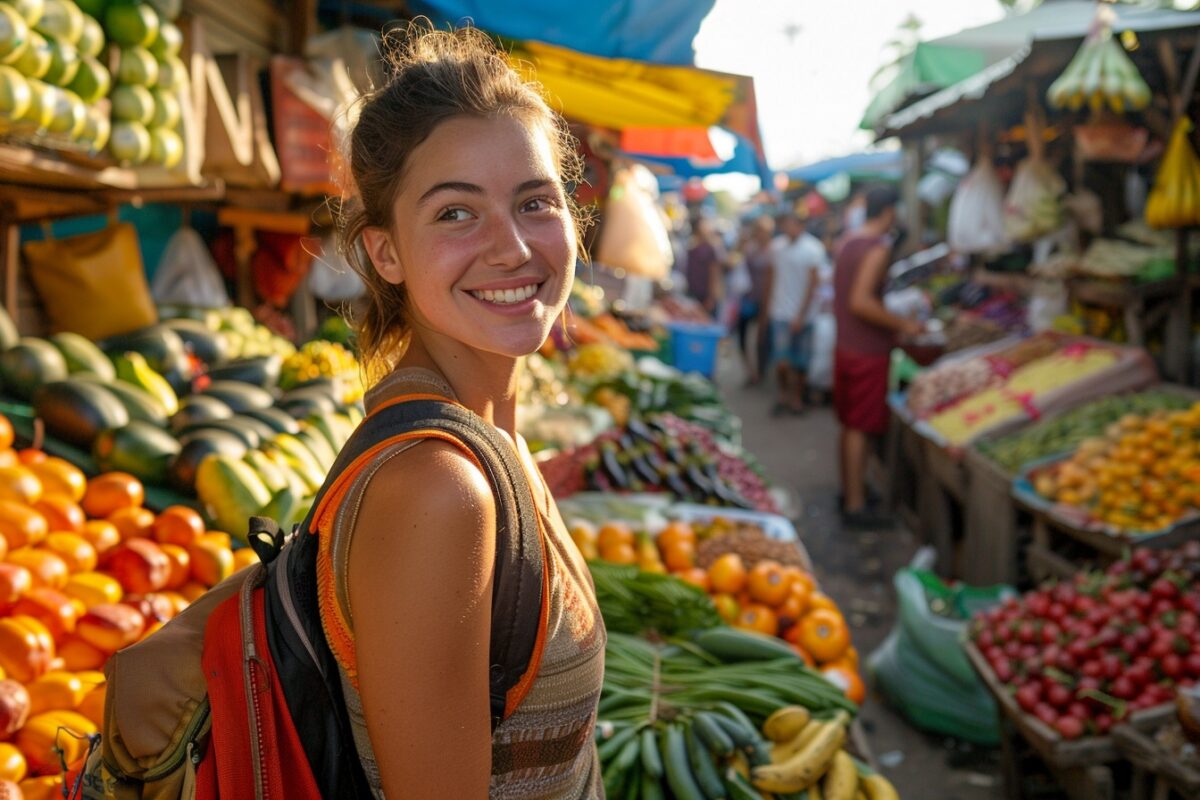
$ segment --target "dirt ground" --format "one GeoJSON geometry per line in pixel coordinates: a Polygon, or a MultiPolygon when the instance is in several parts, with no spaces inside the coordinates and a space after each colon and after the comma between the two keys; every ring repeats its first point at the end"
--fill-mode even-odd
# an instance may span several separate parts
{"type": "MultiPolygon", "coordinates": [[[[727,346],[720,362],[717,382],[731,410],[743,420],[743,444],[761,463],[773,483],[788,490],[797,502],[796,523],[824,590],[833,597],[848,616],[856,646],[864,659],[885,639],[895,620],[896,604],[891,578],[897,569],[909,563],[920,544],[912,533],[901,528],[862,532],[842,530],[836,510],[837,483],[837,421],[828,408],[812,408],[802,417],[772,418],[769,413],[774,399],[773,389],[766,387],[744,388],[740,366],[727,346]]],[[[863,708],[861,718],[875,759],[906,800],[995,800],[1004,796],[996,751],[970,747],[941,736],[921,733],[884,705],[878,695],[872,692],[863,708]]]]}

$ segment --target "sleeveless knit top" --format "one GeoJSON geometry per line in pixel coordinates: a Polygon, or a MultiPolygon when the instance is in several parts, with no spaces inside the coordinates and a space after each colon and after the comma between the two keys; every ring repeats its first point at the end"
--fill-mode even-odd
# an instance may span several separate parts
{"type": "MultiPolygon", "coordinates": [[[[834,283],[834,310],[837,330],[836,339],[836,349],[861,355],[876,356],[889,354],[895,343],[895,334],[888,329],[875,325],[860,318],[849,309],[850,295],[863,259],[871,250],[887,243],[883,237],[859,235],[852,235],[840,244],[835,260],[834,283]]],[[[882,301],[883,283],[874,290],[882,301]]]]}
{"type": "MultiPolygon", "coordinates": [[[[492,738],[492,772],[489,789],[489,800],[590,800],[604,797],[593,734],[602,681],[606,635],[588,568],[572,542],[540,473],[528,475],[536,506],[543,509],[550,610],[541,662],[531,689],[515,712],[495,729],[492,738]]],[[[349,603],[348,558],[357,509],[363,495],[378,467],[417,442],[402,442],[382,451],[357,479],[342,503],[333,528],[333,566],[337,603],[352,632],[353,618],[349,603]]],[[[419,369],[398,370],[372,388],[364,397],[368,412],[386,399],[407,393],[435,393],[454,400],[450,387],[435,373],[419,369]]],[[[377,763],[368,734],[360,695],[346,672],[345,665],[338,665],[358,754],[375,798],[384,799],[377,763]]],[[[520,441],[521,463],[529,464],[529,455],[520,441]]]]}

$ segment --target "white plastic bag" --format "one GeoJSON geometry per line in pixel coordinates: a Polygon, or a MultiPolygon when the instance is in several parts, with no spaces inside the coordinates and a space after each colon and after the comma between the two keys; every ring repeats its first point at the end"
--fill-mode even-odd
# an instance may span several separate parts
{"type": "Polygon", "coordinates": [[[1005,203],[1005,231],[1012,240],[1019,242],[1029,242],[1056,231],[1063,223],[1063,211],[1061,197],[1067,188],[1065,182],[1052,166],[1039,156],[1032,155],[1017,166],[1005,203]]]}
{"type": "Polygon", "coordinates": [[[603,213],[604,219],[595,251],[597,261],[606,266],[657,280],[667,277],[674,261],[674,256],[663,212],[657,205],[653,174],[639,164],[616,172],[603,213]]]}
{"type": "Polygon", "coordinates": [[[210,308],[225,307],[231,302],[219,270],[202,238],[192,227],[184,225],[169,240],[155,272],[151,288],[152,297],[159,305],[186,305],[210,308]]]}
{"type": "Polygon", "coordinates": [[[341,255],[332,239],[326,238],[321,243],[319,251],[315,253],[308,277],[308,287],[313,296],[321,300],[339,302],[355,299],[365,293],[365,285],[360,277],[341,255]]]}
{"type": "Polygon", "coordinates": [[[833,366],[836,335],[836,321],[833,313],[821,312],[813,319],[812,350],[808,374],[809,384],[816,389],[824,391],[832,389],[833,381],[833,366]]]}
{"type": "Polygon", "coordinates": [[[983,253],[1000,251],[1006,247],[1007,239],[1004,228],[1004,195],[1002,186],[989,158],[983,158],[961,182],[951,201],[948,223],[948,242],[955,251],[962,253],[983,253]]]}

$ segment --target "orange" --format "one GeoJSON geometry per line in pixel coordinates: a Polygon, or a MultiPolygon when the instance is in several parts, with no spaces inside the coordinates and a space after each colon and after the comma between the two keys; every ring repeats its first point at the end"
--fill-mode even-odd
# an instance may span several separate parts
{"type": "Polygon", "coordinates": [[[815,666],[815,662],[811,655],[801,646],[795,643],[788,642],[792,648],[805,664],[806,666],[813,667],[815,666]]]}
{"type": "Polygon", "coordinates": [[[155,516],[153,512],[147,509],[139,507],[119,508],[106,518],[118,529],[122,542],[136,537],[150,539],[153,535],[155,516]]]}
{"type": "Polygon", "coordinates": [[[22,780],[26,776],[27,768],[25,757],[15,745],[6,742],[0,744],[0,779],[16,782],[22,780]]]}
{"type": "Polygon", "coordinates": [[[0,466],[15,466],[20,464],[19,458],[16,452],[11,449],[0,450],[0,466]]]}
{"type": "Polygon", "coordinates": [[[106,518],[119,509],[140,507],[144,501],[144,487],[137,478],[127,473],[119,472],[103,473],[89,481],[81,505],[90,518],[106,518]]]}
{"type": "Polygon", "coordinates": [[[783,567],[785,576],[790,584],[801,584],[811,593],[815,587],[815,581],[809,573],[799,567],[791,566],[783,567]]]}
{"type": "Polygon", "coordinates": [[[801,585],[793,584],[783,602],[778,606],[777,611],[781,619],[795,622],[802,618],[808,609],[809,595],[806,589],[801,585]]]}
{"type": "Polygon", "coordinates": [[[48,526],[44,517],[26,504],[10,500],[0,500],[0,534],[5,538],[10,549],[39,544],[48,533],[48,526]]]}
{"type": "Polygon", "coordinates": [[[120,533],[114,524],[106,520],[89,520],[85,524],[81,535],[94,547],[98,554],[102,555],[122,542],[120,533]]]}
{"type": "Polygon", "coordinates": [[[764,560],[757,563],[750,571],[748,575],[748,584],[751,597],[756,601],[772,607],[780,605],[788,595],[790,588],[790,584],[785,578],[785,574],[781,565],[773,560],[764,560]]]}
{"type": "Polygon", "coordinates": [[[73,464],[61,458],[49,456],[40,461],[26,466],[41,480],[45,493],[53,492],[65,495],[75,502],[79,502],[83,497],[86,490],[87,481],[83,472],[73,464]]]}
{"type": "Polygon", "coordinates": [[[694,547],[697,543],[697,536],[691,526],[684,522],[678,521],[672,521],[659,533],[657,542],[660,549],[665,552],[666,548],[678,542],[688,542],[694,547]]]}
{"type": "Polygon", "coordinates": [[[67,566],[70,573],[87,572],[94,570],[98,559],[95,548],[85,538],[78,534],[67,532],[54,532],[49,534],[41,546],[45,549],[53,552],[63,559],[67,566]]]}
{"type": "Polygon", "coordinates": [[[50,531],[60,531],[77,533],[82,530],[86,520],[83,510],[72,498],[57,491],[47,491],[33,506],[46,520],[50,531]]]}
{"type": "Polygon", "coordinates": [[[635,543],[635,537],[633,531],[626,525],[622,523],[610,522],[603,525],[599,530],[597,536],[597,545],[602,556],[608,560],[613,560],[604,555],[605,551],[617,545],[624,544],[628,545],[632,548],[635,543]]]}
{"type": "Polygon", "coordinates": [[[695,545],[686,541],[676,541],[663,549],[663,559],[668,569],[673,572],[691,569],[695,562],[695,545]]]}
{"type": "Polygon", "coordinates": [[[43,492],[42,483],[32,471],[24,466],[13,466],[9,467],[0,467],[0,498],[19,502],[31,505],[39,499],[43,492]]]}
{"type": "Polygon", "coordinates": [[[737,619],[741,611],[741,607],[735,598],[729,594],[719,593],[713,596],[713,602],[719,615],[728,624],[733,624],[737,619]]]}
{"type": "Polygon", "coordinates": [[[850,644],[849,630],[843,617],[838,612],[822,608],[807,614],[799,623],[800,629],[799,642],[820,664],[832,661],[844,655],[850,644]]]}
{"type": "MultiPolygon", "coordinates": [[[[187,583],[190,577],[190,555],[188,549],[179,545],[165,542],[160,544],[160,548],[167,556],[170,561],[170,572],[166,585],[167,589],[177,589],[187,583]]],[[[242,548],[248,550],[251,548],[242,548]]]]}
{"type": "Polygon", "coordinates": [[[591,523],[577,521],[570,527],[570,535],[583,557],[587,560],[592,560],[598,557],[597,531],[591,523]]]}
{"type": "Polygon", "coordinates": [[[26,448],[17,452],[18,462],[23,465],[30,466],[42,463],[49,457],[44,451],[33,448],[26,448]]]}
{"type": "Polygon", "coordinates": [[[617,543],[606,549],[601,549],[601,556],[604,560],[622,564],[636,564],[638,561],[637,552],[633,545],[628,543],[617,543]]]}
{"type": "Polygon", "coordinates": [[[710,587],[710,580],[707,572],[701,568],[694,567],[680,572],[675,576],[681,580],[697,587],[707,592],[710,587]]]}
{"type": "Polygon", "coordinates": [[[9,552],[7,562],[24,567],[29,570],[33,578],[34,586],[48,586],[61,590],[66,584],[70,575],[67,564],[60,556],[50,550],[39,548],[24,547],[9,552]]]}
{"type": "Polygon", "coordinates": [[[711,585],[714,591],[732,594],[736,594],[742,590],[746,583],[747,573],[741,557],[735,553],[726,553],[715,560],[707,570],[711,585]]]}
{"type": "Polygon", "coordinates": [[[865,686],[857,671],[843,666],[827,666],[821,670],[823,676],[840,689],[847,698],[857,704],[861,704],[865,698],[866,694],[865,686]]]}
{"type": "Polygon", "coordinates": [[[250,547],[243,547],[233,551],[234,563],[234,571],[236,572],[259,562],[260,560],[256,552],[250,547]]]}
{"type": "Polygon", "coordinates": [[[778,630],[778,620],[773,610],[766,606],[752,603],[743,608],[734,624],[734,627],[755,631],[768,635],[775,636],[778,630]]]}
{"type": "Polygon", "coordinates": [[[205,532],[205,524],[203,518],[195,509],[181,505],[173,505],[163,510],[153,522],[153,536],[159,543],[169,543],[186,548],[205,532]]]}
{"type": "Polygon", "coordinates": [[[809,611],[823,609],[834,611],[840,615],[840,610],[837,605],[830,597],[819,591],[811,591],[809,598],[809,611]]]}
{"type": "Polygon", "coordinates": [[[0,450],[6,450],[12,447],[14,440],[14,431],[11,423],[6,416],[0,415],[0,450]]]}

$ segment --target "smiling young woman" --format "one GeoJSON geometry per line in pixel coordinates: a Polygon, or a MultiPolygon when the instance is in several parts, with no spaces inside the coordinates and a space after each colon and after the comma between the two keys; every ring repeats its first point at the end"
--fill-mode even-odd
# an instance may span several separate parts
{"type": "Polygon", "coordinates": [[[588,573],[515,426],[518,361],[541,346],[567,302],[579,247],[580,219],[565,187],[579,177],[579,159],[565,125],[484,34],[470,29],[442,32],[415,25],[389,44],[390,81],[363,101],[350,141],[348,162],[356,191],[344,209],[342,248],[369,288],[370,304],[357,325],[359,346],[372,388],[366,398],[368,412],[407,394],[436,394],[453,399],[504,435],[522,464],[543,529],[545,635],[525,700],[492,730],[489,696],[489,641],[493,636],[493,569],[497,545],[497,502],[488,479],[474,461],[452,444],[429,438],[384,449],[353,487],[355,514],[341,514],[331,531],[334,554],[344,553],[321,611],[327,634],[340,626],[352,641],[352,654],[338,656],[358,754],[376,798],[456,797],[589,798],[602,796],[592,735],[603,672],[604,630],[588,573]]]}

